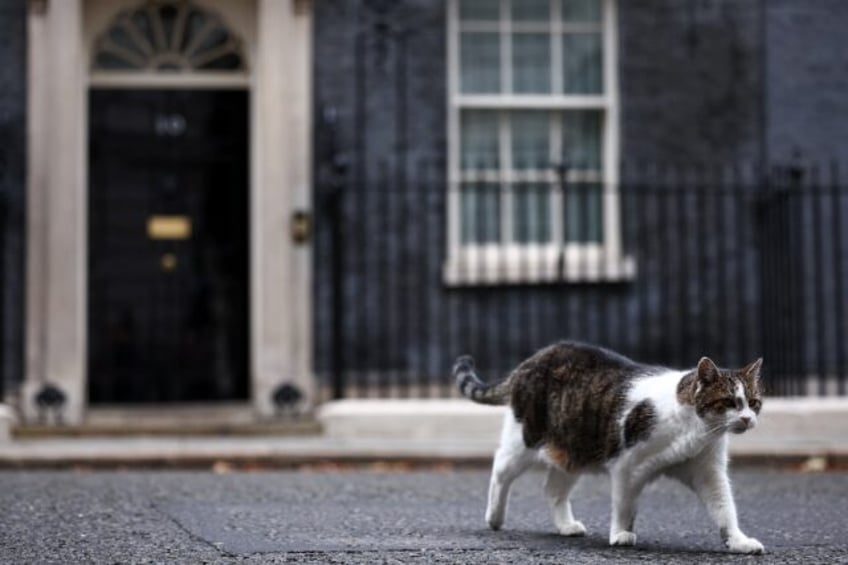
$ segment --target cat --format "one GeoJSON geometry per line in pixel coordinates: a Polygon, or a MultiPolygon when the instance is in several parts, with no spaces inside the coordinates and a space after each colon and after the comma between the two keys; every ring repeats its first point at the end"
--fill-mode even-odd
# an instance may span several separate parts
{"type": "Polygon", "coordinates": [[[718,527],[722,541],[732,553],[763,554],[763,545],[740,530],[728,475],[727,432],[742,433],[755,427],[762,403],[759,381],[762,358],[737,370],[719,369],[712,360],[704,356],[694,369],[681,371],[641,364],[609,350],[576,342],[561,342],[542,349],[521,363],[504,381],[486,385],[476,374],[473,359],[468,355],[458,358],[452,371],[462,395],[480,404],[509,405],[494,460],[486,513],[487,524],[496,531],[503,525],[511,482],[539,461],[547,467],[544,489],[557,530],[564,536],[583,536],[587,528],[573,516],[569,495],[582,472],[605,470],[610,474],[612,507],[609,542],[613,546],[630,546],[636,543],[634,528],[637,498],[645,486],[663,474],[678,480],[695,492],[718,527]]]}

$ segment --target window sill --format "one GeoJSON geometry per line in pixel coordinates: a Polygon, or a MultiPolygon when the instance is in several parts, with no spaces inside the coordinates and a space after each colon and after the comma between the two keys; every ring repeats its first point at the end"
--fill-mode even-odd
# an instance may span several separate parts
{"type": "Polygon", "coordinates": [[[443,268],[443,282],[451,287],[505,285],[537,285],[571,283],[575,284],[628,282],[635,279],[637,272],[634,256],[626,256],[606,250],[600,245],[573,245],[562,248],[551,246],[528,247],[478,246],[466,246],[451,252],[443,268]]]}

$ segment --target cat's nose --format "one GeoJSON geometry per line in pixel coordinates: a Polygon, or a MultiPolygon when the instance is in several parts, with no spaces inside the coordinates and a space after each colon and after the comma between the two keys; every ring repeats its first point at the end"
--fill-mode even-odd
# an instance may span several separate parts
{"type": "Polygon", "coordinates": [[[751,420],[751,418],[746,416],[742,416],[744,417],[740,417],[740,421],[747,427],[748,426],[750,426],[751,420]]]}

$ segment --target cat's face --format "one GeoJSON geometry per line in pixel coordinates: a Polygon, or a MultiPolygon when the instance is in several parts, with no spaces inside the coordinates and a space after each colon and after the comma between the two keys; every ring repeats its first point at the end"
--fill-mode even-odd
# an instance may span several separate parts
{"type": "Polygon", "coordinates": [[[743,433],[757,424],[757,419],[762,403],[759,381],[759,377],[762,359],[758,359],[744,368],[731,370],[718,368],[709,358],[703,357],[698,365],[694,403],[697,414],[712,428],[723,429],[737,434],[743,433]]]}

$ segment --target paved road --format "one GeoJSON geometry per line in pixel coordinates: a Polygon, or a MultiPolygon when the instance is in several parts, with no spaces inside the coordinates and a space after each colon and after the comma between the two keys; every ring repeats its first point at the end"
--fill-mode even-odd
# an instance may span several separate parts
{"type": "Polygon", "coordinates": [[[769,553],[762,557],[732,556],[725,553],[694,496],[675,483],[660,481],[645,493],[637,526],[639,545],[635,548],[609,548],[606,544],[608,521],[608,481],[603,477],[588,477],[578,488],[573,506],[590,531],[586,539],[562,538],[554,534],[541,493],[540,474],[528,474],[518,482],[504,531],[492,532],[485,528],[482,518],[488,473],[482,471],[432,472],[271,472],[217,474],[194,472],[0,472],[0,563],[125,563],[129,562],[228,563],[531,563],[665,562],[848,563],[848,474],[801,474],[754,471],[735,472],[734,480],[743,529],[763,542],[769,553]]]}

